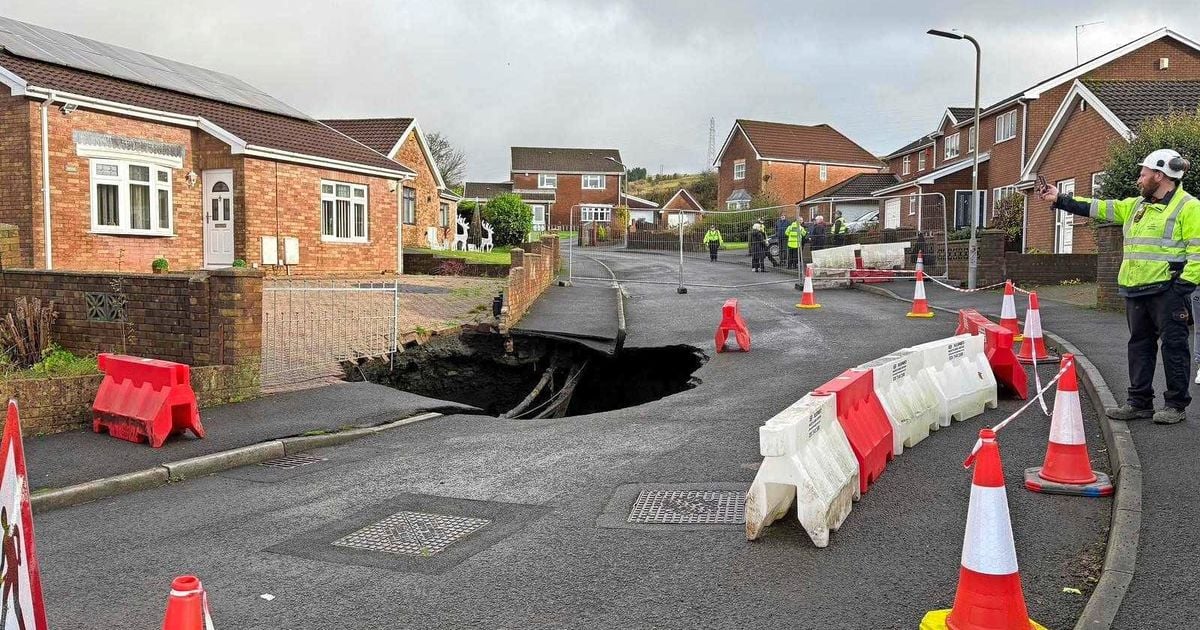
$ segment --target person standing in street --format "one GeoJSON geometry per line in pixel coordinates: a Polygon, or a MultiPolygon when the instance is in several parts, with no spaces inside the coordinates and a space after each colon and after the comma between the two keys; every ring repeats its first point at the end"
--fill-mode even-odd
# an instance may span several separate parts
{"type": "Polygon", "coordinates": [[[708,227],[702,242],[705,243],[708,249],[710,257],[710,261],[717,261],[718,250],[723,244],[722,235],[715,225],[708,227]]]}
{"type": "Polygon", "coordinates": [[[749,242],[748,246],[751,254],[752,262],[752,271],[757,272],[761,272],[765,271],[764,260],[767,249],[766,237],[764,228],[761,223],[756,222],[752,226],[749,235],[749,242]]]}
{"type": "Polygon", "coordinates": [[[840,246],[844,245],[844,239],[847,232],[847,224],[840,211],[835,211],[832,227],[833,242],[834,246],[840,246]]]}
{"type": "MultiPolygon", "coordinates": [[[[788,253],[786,247],[786,231],[791,221],[787,216],[786,211],[781,211],[779,217],[775,223],[775,239],[778,246],[782,263],[786,266],[788,265],[788,253]]],[[[778,266],[777,262],[774,266],[778,266]]]]}
{"type": "Polygon", "coordinates": [[[814,224],[812,228],[810,237],[812,249],[820,249],[825,247],[828,227],[823,216],[819,215],[815,219],[814,224]]]}
{"type": "Polygon", "coordinates": [[[785,233],[787,237],[788,258],[787,269],[798,269],[799,251],[803,238],[807,235],[807,231],[798,221],[794,221],[786,228],[785,233]]]}
{"type": "Polygon", "coordinates": [[[1107,417],[1124,421],[1148,418],[1159,424],[1174,424],[1186,419],[1185,411],[1190,402],[1191,365],[1188,340],[1189,301],[1200,280],[1200,203],[1180,186],[1180,181],[1191,164],[1172,149],[1160,149],[1150,153],[1141,163],[1136,185],[1142,196],[1118,200],[1099,200],[1060,194],[1057,187],[1041,182],[1039,193],[1043,201],[1052,201],[1052,208],[1100,220],[1124,225],[1124,252],[1118,276],[1119,293],[1126,298],[1127,321],[1130,333],[1127,354],[1130,385],[1126,404],[1106,410],[1107,417]],[[1166,385],[1164,395],[1165,407],[1155,412],[1153,381],[1160,341],[1166,385]]]}

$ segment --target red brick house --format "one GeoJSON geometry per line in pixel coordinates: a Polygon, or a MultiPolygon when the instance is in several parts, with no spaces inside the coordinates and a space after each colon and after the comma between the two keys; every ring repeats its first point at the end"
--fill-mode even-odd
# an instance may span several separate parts
{"type": "Polygon", "coordinates": [[[818,216],[823,216],[827,222],[832,223],[835,211],[840,212],[845,220],[849,222],[881,209],[882,203],[872,197],[875,191],[898,183],[899,179],[896,174],[886,173],[862,173],[795,203],[801,208],[801,216],[806,221],[813,221],[818,216]]]}
{"type": "Polygon", "coordinates": [[[0,221],[19,228],[20,260],[4,264],[59,269],[148,271],[154,258],[166,257],[174,270],[229,266],[238,258],[258,267],[288,262],[295,273],[396,271],[399,267],[398,208],[402,183],[415,179],[417,173],[233,77],[11,20],[0,20],[0,110],[0,178],[7,193],[0,205],[0,221]]]}
{"type": "MultiPolygon", "coordinates": [[[[1030,167],[1034,153],[1044,144],[1046,154],[1055,142],[1049,130],[1057,117],[1062,125],[1071,117],[1059,115],[1076,82],[1109,81],[1200,81],[1200,44],[1164,27],[980,109],[979,158],[979,184],[981,191],[981,225],[989,225],[996,201],[1012,194],[1026,195],[1039,173],[1030,167]]],[[[892,198],[893,216],[899,205],[900,225],[915,227],[916,217],[924,218],[924,230],[941,220],[940,200],[945,197],[951,229],[969,224],[970,159],[974,142],[974,108],[953,107],[945,111],[936,130],[884,157],[890,171],[900,176],[901,183],[876,192],[879,196],[892,198]]],[[[1026,199],[1025,248],[1034,247],[1042,251],[1095,252],[1090,230],[1075,230],[1075,226],[1087,224],[1088,219],[1054,216],[1043,203],[1026,199]],[[1063,220],[1067,221],[1068,238],[1063,238],[1063,220]]],[[[1095,153],[1065,151],[1051,164],[1057,174],[1043,174],[1049,182],[1077,179],[1078,191],[1091,183],[1077,178],[1095,166],[1095,153]]],[[[1113,125],[1095,125],[1089,140],[1105,146],[1115,138],[1113,125]]],[[[1077,93],[1070,96],[1077,101],[1088,101],[1077,93]]]]}
{"type": "Polygon", "coordinates": [[[613,208],[620,204],[623,170],[619,150],[613,149],[551,148],[539,147],[512,147],[510,169],[512,190],[533,207],[535,224],[541,211],[545,211],[547,228],[566,228],[574,222],[586,221],[611,222],[613,208]]]}
{"type": "Polygon", "coordinates": [[[459,197],[448,189],[419,124],[412,118],[369,118],[365,119],[328,119],[321,122],[405,166],[416,174],[414,178],[401,184],[400,208],[402,240],[405,247],[429,247],[427,230],[432,227],[437,230],[439,239],[444,239],[456,216],[459,197]]]}
{"type": "Polygon", "coordinates": [[[681,188],[662,206],[661,216],[663,224],[670,227],[677,226],[681,220],[685,225],[696,222],[706,211],[702,206],[688,190],[681,188]]]}
{"type": "Polygon", "coordinates": [[[717,200],[723,210],[748,209],[754,196],[767,197],[774,205],[785,205],[862,173],[878,172],[884,166],[875,156],[827,124],[810,126],[737,119],[713,164],[718,172],[717,200]]]}
{"type": "MultiPolygon", "coordinates": [[[[1034,179],[1039,174],[1062,190],[1085,196],[1095,196],[1106,175],[1103,171],[1110,145],[1115,142],[1126,142],[1134,137],[1138,125],[1148,118],[1175,112],[1200,112],[1200,81],[1083,81],[1075,80],[1026,166],[1023,179],[1034,179]]],[[[1029,200],[1027,247],[1046,252],[1067,253],[1096,250],[1092,230],[1077,229],[1077,225],[1086,225],[1086,220],[1064,212],[1051,210],[1048,203],[1035,198],[1029,200]]],[[[1120,175],[1134,180],[1137,173],[1127,173],[1120,175]]]]}

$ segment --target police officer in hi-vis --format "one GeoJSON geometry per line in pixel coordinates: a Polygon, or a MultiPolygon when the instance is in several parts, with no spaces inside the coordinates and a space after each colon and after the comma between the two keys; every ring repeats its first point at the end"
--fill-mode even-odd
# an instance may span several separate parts
{"type": "Polygon", "coordinates": [[[1158,424],[1174,424],[1185,419],[1185,410],[1190,402],[1189,388],[1191,367],[1188,339],[1188,313],[1191,295],[1200,281],[1200,203],[1180,186],[1180,181],[1191,164],[1172,149],[1159,149],[1151,153],[1142,161],[1137,183],[1141,196],[1118,200],[1099,200],[1060,194],[1055,186],[1042,183],[1038,192],[1043,201],[1053,201],[1052,207],[1074,214],[1123,225],[1124,243],[1123,259],[1118,276],[1119,292],[1126,298],[1127,320],[1130,333],[1127,354],[1130,385],[1126,404],[1106,411],[1108,417],[1120,420],[1151,418],[1158,424]],[[1153,379],[1160,340],[1166,385],[1165,406],[1156,412],[1154,406],[1153,379]]]}

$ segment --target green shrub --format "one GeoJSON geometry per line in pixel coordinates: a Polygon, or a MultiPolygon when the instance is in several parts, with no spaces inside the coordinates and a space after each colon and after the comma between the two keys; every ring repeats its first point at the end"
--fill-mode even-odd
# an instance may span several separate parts
{"type": "Polygon", "coordinates": [[[504,194],[489,200],[482,210],[482,217],[490,223],[493,229],[493,244],[498,247],[507,245],[516,246],[522,244],[532,227],[532,209],[515,194],[504,194]]]}
{"type": "Polygon", "coordinates": [[[154,272],[159,273],[164,273],[168,272],[169,268],[169,261],[165,258],[160,257],[155,259],[152,263],[151,267],[154,272]]]}
{"type": "Polygon", "coordinates": [[[42,360],[32,366],[30,372],[36,377],[54,377],[90,374],[98,372],[96,357],[79,357],[53,343],[44,354],[42,360]]]}
{"type": "Polygon", "coordinates": [[[247,262],[243,259],[238,258],[234,260],[231,267],[238,268],[247,268],[248,266],[247,262]]]}
{"type": "MultiPolygon", "coordinates": [[[[1193,111],[1189,113],[1182,112],[1145,120],[1135,129],[1136,137],[1128,142],[1122,139],[1114,140],[1109,149],[1109,156],[1104,168],[1105,174],[1097,196],[1106,199],[1117,199],[1140,196],[1135,184],[1140,171],[1140,162],[1153,150],[1165,148],[1173,149],[1192,162],[1192,168],[1185,172],[1182,182],[1183,189],[1190,191],[1200,190],[1200,117],[1193,111]]],[[[1081,190],[1077,194],[1090,197],[1090,190],[1081,190]]]]}
{"type": "Polygon", "coordinates": [[[608,239],[608,235],[609,229],[602,225],[598,225],[596,228],[596,236],[597,240],[603,241],[608,239]]]}

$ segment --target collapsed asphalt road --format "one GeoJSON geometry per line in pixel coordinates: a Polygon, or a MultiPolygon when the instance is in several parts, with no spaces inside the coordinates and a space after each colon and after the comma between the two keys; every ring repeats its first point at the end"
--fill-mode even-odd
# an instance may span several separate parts
{"type": "MultiPolygon", "coordinates": [[[[639,488],[745,490],[759,462],[757,426],[847,367],[954,332],[950,317],[908,321],[896,301],[855,291],[823,291],[820,311],[798,313],[791,283],[732,289],[692,288],[683,296],[667,285],[626,285],[627,348],[689,343],[712,357],[697,373],[701,386],[642,406],[592,415],[538,421],[455,415],[418,423],[358,442],[314,453],[325,461],[281,472],[251,466],[188,482],[39,515],[37,529],[48,612],[55,627],[158,627],[171,577],[188,572],[200,576],[208,590],[217,625],[242,628],[545,627],[666,627],[915,628],[924,612],[952,604],[971,477],[961,466],[981,427],[999,421],[1019,405],[1009,399],[985,415],[941,430],[893,461],[824,549],[815,549],[792,517],[770,527],[761,541],[747,543],[740,525],[631,527],[625,520],[639,488]],[[712,354],[712,337],[724,299],[737,296],[754,339],[752,352],[712,354]],[[424,549],[414,557],[364,550],[371,542],[424,549]],[[361,528],[392,517],[373,539],[354,536],[361,528]],[[471,532],[443,549],[444,533],[471,532]],[[434,522],[428,514],[457,517],[434,522]]],[[[1047,628],[1071,627],[1082,609],[1103,554],[1110,500],[1036,495],[1021,489],[1022,468],[1042,462],[1049,420],[1034,407],[1000,434],[1016,543],[1030,613],[1047,628]]],[[[620,278],[673,279],[674,268],[667,256],[599,254],[620,278]]],[[[745,266],[690,265],[688,281],[712,278],[725,285],[758,280],[745,266]]],[[[1089,404],[1082,408],[1095,467],[1104,469],[1103,443],[1089,404]]]]}

